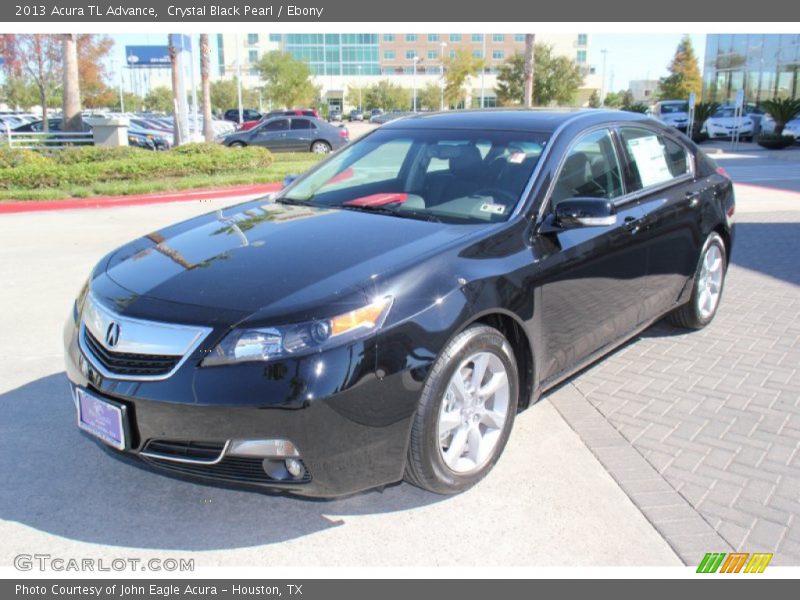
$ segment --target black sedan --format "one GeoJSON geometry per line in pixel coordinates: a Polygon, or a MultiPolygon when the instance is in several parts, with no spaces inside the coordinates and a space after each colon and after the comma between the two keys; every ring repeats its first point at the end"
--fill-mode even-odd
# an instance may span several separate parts
{"type": "Polygon", "coordinates": [[[237,131],[226,136],[222,143],[227,146],[234,147],[241,147],[249,145],[263,146],[273,152],[310,152],[322,154],[326,154],[338,149],[349,142],[349,131],[343,127],[336,127],[319,118],[304,116],[278,116],[265,120],[251,129],[237,131]]]}
{"type": "Polygon", "coordinates": [[[319,496],[334,496],[405,480],[434,493],[462,492],[484,477],[500,457],[518,412],[539,400],[541,394],[664,316],[682,328],[699,329],[711,322],[718,308],[734,235],[734,199],[732,181],[684,135],[641,114],[601,111],[537,112],[499,110],[457,112],[408,117],[382,126],[293,181],[274,198],[254,200],[161,229],[125,245],[101,259],[77,299],[65,329],[66,364],[80,427],[117,453],[177,476],[319,496]]]}

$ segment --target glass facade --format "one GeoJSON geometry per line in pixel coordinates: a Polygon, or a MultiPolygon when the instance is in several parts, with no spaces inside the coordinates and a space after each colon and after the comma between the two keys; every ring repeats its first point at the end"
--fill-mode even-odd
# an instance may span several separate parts
{"type": "Polygon", "coordinates": [[[290,53],[296,58],[307,62],[314,75],[377,75],[381,73],[379,61],[379,34],[283,34],[284,50],[290,53]]]}
{"type": "Polygon", "coordinates": [[[755,103],[776,97],[800,99],[800,34],[709,34],[706,39],[705,62],[703,72],[703,100],[720,102],[733,101],[738,90],[744,90],[746,103],[755,103]]]}

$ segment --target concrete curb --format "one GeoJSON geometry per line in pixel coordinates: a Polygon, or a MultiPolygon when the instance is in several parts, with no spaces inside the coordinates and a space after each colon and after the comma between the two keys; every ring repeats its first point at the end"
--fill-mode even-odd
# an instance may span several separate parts
{"type": "Polygon", "coordinates": [[[248,196],[273,192],[281,188],[281,183],[272,183],[211,189],[199,189],[154,194],[65,199],[61,200],[31,201],[0,201],[0,214],[63,210],[107,208],[187,201],[208,200],[230,197],[248,196]]]}
{"type": "Polygon", "coordinates": [[[590,403],[573,384],[567,384],[548,395],[547,399],[556,409],[607,471],[686,565],[697,566],[707,552],[733,552],[733,548],[662,476],[590,403]]]}

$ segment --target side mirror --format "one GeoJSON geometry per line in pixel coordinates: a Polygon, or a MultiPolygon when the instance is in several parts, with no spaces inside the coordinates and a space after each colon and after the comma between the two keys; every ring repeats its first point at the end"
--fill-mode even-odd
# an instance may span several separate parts
{"type": "Polygon", "coordinates": [[[289,174],[284,177],[282,184],[282,188],[286,188],[287,187],[295,181],[299,176],[300,175],[294,174],[289,174]]]}
{"type": "Polygon", "coordinates": [[[616,208],[614,204],[606,199],[578,197],[564,200],[555,205],[554,224],[563,228],[610,226],[616,224],[616,208]]]}

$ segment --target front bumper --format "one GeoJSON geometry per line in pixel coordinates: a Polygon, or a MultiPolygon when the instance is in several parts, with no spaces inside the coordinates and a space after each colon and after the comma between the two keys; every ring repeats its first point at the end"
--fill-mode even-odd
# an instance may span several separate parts
{"type": "Polygon", "coordinates": [[[200,368],[201,350],[188,358],[173,375],[161,381],[129,381],[105,377],[84,355],[79,345],[80,326],[70,317],[64,331],[66,373],[73,386],[126,406],[129,435],[125,450],[108,449],[161,471],[206,482],[241,487],[279,490],[307,496],[334,497],[396,482],[403,478],[408,439],[417,393],[403,389],[401,373],[378,378],[375,374],[375,341],[360,343],[319,354],[267,364],[260,363],[200,368]],[[262,464],[264,458],[236,457],[223,450],[232,440],[262,440],[266,439],[288,440],[297,448],[306,472],[300,479],[272,478],[262,464]],[[202,462],[153,458],[152,448],[182,447],[206,454],[202,462]],[[217,452],[220,458],[210,465],[209,460],[217,452]]]}

